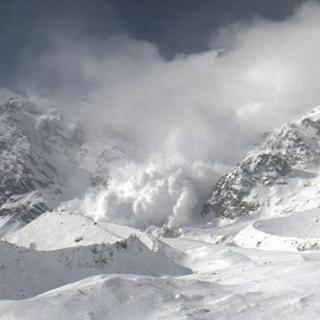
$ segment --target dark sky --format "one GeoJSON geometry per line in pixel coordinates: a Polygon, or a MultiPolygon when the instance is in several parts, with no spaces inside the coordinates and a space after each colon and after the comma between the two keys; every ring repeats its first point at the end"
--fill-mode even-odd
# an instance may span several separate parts
{"type": "Polygon", "coordinates": [[[152,42],[158,45],[161,53],[168,59],[172,58],[176,53],[189,53],[203,51],[207,48],[206,44],[209,36],[216,28],[238,20],[249,20],[255,17],[261,17],[276,20],[280,20],[291,14],[293,8],[304,1],[300,0],[5,0],[1,1],[0,17],[0,86],[15,87],[15,75],[19,71],[24,55],[36,55],[45,49],[50,41],[50,35],[59,33],[66,37],[80,39],[85,36],[92,36],[101,39],[120,33],[128,33],[136,38],[152,42]]]}

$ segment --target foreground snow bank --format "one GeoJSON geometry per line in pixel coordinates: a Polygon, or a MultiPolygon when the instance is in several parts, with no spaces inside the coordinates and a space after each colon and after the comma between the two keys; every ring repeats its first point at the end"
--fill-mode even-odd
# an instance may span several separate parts
{"type": "Polygon", "coordinates": [[[256,221],[243,229],[233,238],[234,245],[235,244],[242,247],[251,248],[260,248],[264,250],[300,251],[311,250],[320,250],[320,209],[316,209],[303,212],[299,212],[289,216],[256,221]]]}
{"type": "Polygon", "coordinates": [[[64,285],[70,283],[95,275],[115,273],[122,274],[141,274],[151,276],[157,276],[165,274],[170,275],[184,275],[189,273],[189,270],[176,264],[172,261],[165,257],[161,251],[154,252],[149,249],[136,236],[113,244],[98,244],[52,251],[36,251],[32,249],[27,249],[0,241],[0,299],[18,299],[30,297],[64,285]]]}

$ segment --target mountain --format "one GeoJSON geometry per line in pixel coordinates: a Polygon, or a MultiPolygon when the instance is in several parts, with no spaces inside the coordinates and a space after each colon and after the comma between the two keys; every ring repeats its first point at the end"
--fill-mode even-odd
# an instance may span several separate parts
{"type": "Polygon", "coordinates": [[[17,99],[12,99],[0,107],[0,215],[11,219],[2,219],[7,225],[13,222],[28,223],[45,211],[54,208],[61,202],[81,194],[88,187],[90,180],[88,174],[82,170],[75,164],[73,155],[83,142],[81,132],[75,128],[70,128],[65,124],[59,111],[49,106],[41,107],[29,100],[17,99]]]}
{"type": "Polygon", "coordinates": [[[299,121],[289,124],[285,124],[278,129],[268,133],[260,145],[245,156],[243,160],[219,181],[215,187],[211,197],[204,206],[203,215],[210,215],[221,218],[233,219],[257,212],[266,216],[281,215],[302,209],[311,209],[320,205],[317,194],[319,193],[320,135],[320,108],[316,108],[310,112],[299,121]]]}
{"type": "Polygon", "coordinates": [[[42,104],[15,98],[0,108],[0,164],[1,168],[0,247],[0,320],[76,319],[80,320],[133,319],[205,319],[315,319],[319,316],[320,277],[319,231],[320,215],[320,108],[314,109],[297,122],[285,124],[276,130],[267,133],[244,159],[219,181],[196,224],[173,230],[167,226],[151,226],[146,230],[93,220],[77,212],[70,203],[88,189],[92,192],[108,188],[110,170],[135,158],[136,147],[131,139],[107,128],[95,135],[87,135],[85,126],[80,123],[75,124],[66,119],[59,109],[49,104],[42,104]]]}
{"type": "Polygon", "coordinates": [[[37,102],[21,99],[11,99],[0,108],[0,236],[10,232],[30,222],[44,212],[57,208],[60,203],[82,196],[89,187],[102,185],[106,187],[108,179],[108,170],[136,151],[131,140],[111,131],[105,132],[100,136],[92,138],[86,137],[84,126],[80,123],[74,124],[66,120],[59,108],[43,101],[37,102]]]}

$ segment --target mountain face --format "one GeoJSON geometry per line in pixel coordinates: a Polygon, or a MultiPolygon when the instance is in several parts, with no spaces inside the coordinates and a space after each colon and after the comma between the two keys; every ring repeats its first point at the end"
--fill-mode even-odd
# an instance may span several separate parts
{"type": "Polygon", "coordinates": [[[17,99],[11,99],[0,108],[0,224],[8,225],[19,222],[23,224],[28,223],[44,212],[57,207],[61,202],[70,200],[83,195],[88,188],[101,185],[105,187],[108,182],[108,173],[111,167],[119,164],[123,160],[134,154],[135,150],[134,145],[131,140],[113,132],[104,132],[100,137],[86,138],[81,124],[72,125],[65,120],[60,110],[51,105],[46,105],[42,102],[37,104],[29,100],[17,99]]]}
{"type": "Polygon", "coordinates": [[[292,202],[300,197],[301,203],[311,202],[307,206],[316,206],[320,203],[314,202],[317,191],[316,183],[318,176],[318,169],[320,162],[320,108],[315,108],[298,122],[283,125],[279,129],[267,134],[260,147],[248,153],[240,163],[229,173],[220,179],[215,188],[212,195],[205,205],[203,211],[203,215],[213,215],[217,217],[232,219],[258,211],[271,215],[277,205],[276,211],[283,214],[293,210],[292,202]],[[306,197],[305,193],[301,193],[301,186],[310,194],[306,197]]]}
{"type": "MultiPolygon", "coordinates": [[[[105,132],[99,137],[89,139],[85,137],[84,130],[80,125],[70,125],[64,119],[60,111],[51,106],[39,106],[30,100],[12,99],[0,108],[0,217],[7,217],[11,221],[29,222],[44,212],[57,207],[60,203],[83,195],[88,188],[95,186],[107,186],[110,169],[135,156],[135,146],[131,140],[114,132],[105,132]]],[[[229,173],[220,179],[215,187],[212,195],[203,208],[203,215],[232,219],[255,212],[263,212],[270,215],[271,210],[284,213],[293,210],[293,201],[297,201],[301,182],[310,202],[308,209],[312,209],[310,199],[316,197],[316,185],[320,160],[320,107],[313,110],[299,121],[284,125],[278,129],[265,135],[263,142],[254,150],[248,153],[240,163],[229,173]],[[292,190],[298,191],[292,194],[292,190]]],[[[305,197],[301,203],[306,203],[305,197]]]]}
{"type": "Polygon", "coordinates": [[[42,110],[29,100],[11,100],[0,108],[0,216],[11,216],[13,220],[20,220],[24,222],[29,222],[48,209],[56,207],[59,203],[82,192],[87,186],[89,182],[88,174],[78,168],[72,156],[82,142],[81,134],[74,128],[70,129],[64,124],[60,115],[54,110],[42,110]]]}
{"type": "Polygon", "coordinates": [[[0,320],[71,319],[132,319],[132,315],[140,319],[256,319],[278,319],[280,314],[283,319],[317,319],[319,312],[320,279],[318,275],[320,266],[320,240],[318,226],[320,222],[320,108],[314,110],[297,122],[285,125],[266,135],[262,143],[246,155],[242,161],[220,180],[204,207],[200,228],[194,225],[172,230],[164,224],[161,230],[153,226],[144,231],[112,223],[93,220],[62,206],[60,202],[80,197],[89,188],[108,188],[111,169],[134,158],[136,150],[130,139],[114,132],[106,132],[88,138],[81,124],[71,125],[55,107],[41,106],[26,100],[12,100],[0,108],[0,239],[0,316],[0,320]],[[18,230],[3,233],[3,224],[28,223],[18,230]],[[209,219],[214,221],[216,217],[236,220],[231,223],[203,224],[209,219]],[[250,219],[235,219],[250,214],[250,219]],[[47,211],[58,206],[58,210],[47,211]]]}

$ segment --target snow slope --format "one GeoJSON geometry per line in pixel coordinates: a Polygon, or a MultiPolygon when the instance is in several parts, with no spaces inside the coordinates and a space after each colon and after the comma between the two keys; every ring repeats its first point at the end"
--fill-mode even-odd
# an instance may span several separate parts
{"type": "Polygon", "coordinates": [[[133,237],[128,239],[108,245],[104,244],[97,244],[64,249],[52,251],[38,251],[20,247],[4,242],[0,242],[0,282],[1,286],[0,295],[0,299],[20,299],[30,297],[64,285],[73,282],[89,277],[93,275],[114,273],[121,274],[129,273],[158,276],[163,274],[180,275],[189,274],[188,269],[178,265],[166,258],[163,254],[151,251],[136,238],[133,237]]]}
{"type": "Polygon", "coordinates": [[[85,191],[90,184],[90,179],[87,173],[80,169],[73,161],[73,154],[82,142],[78,131],[71,128],[64,122],[58,110],[49,105],[44,104],[40,107],[32,101],[20,99],[11,99],[0,108],[0,216],[12,216],[11,223],[16,224],[19,220],[22,224],[29,222],[50,208],[54,208],[62,202],[80,195],[85,191]]]}
{"type": "Polygon", "coordinates": [[[12,234],[6,237],[6,241],[13,243],[19,246],[32,246],[38,250],[55,250],[82,245],[83,246],[99,243],[113,243],[128,238],[130,234],[125,237],[120,237],[104,228],[89,218],[84,216],[67,212],[47,212],[42,215],[28,224],[23,228],[12,234]]]}
{"type": "Polygon", "coordinates": [[[278,129],[267,134],[263,142],[245,156],[243,160],[218,182],[211,197],[204,206],[203,215],[232,219],[256,212],[263,216],[267,217],[291,214],[293,212],[302,211],[315,208],[320,205],[319,198],[320,191],[319,187],[320,141],[320,107],[311,111],[299,121],[285,124],[278,129]]]}
{"type": "Polygon", "coordinates": [[[195,264],[194,274],[181,277],[153,277],[130,275],[104,275],[88,278],[37,296],[16,302],[6,301],[0,304],[0,319],[78,319],[205,319],[316,319],[320,311],[319,298],[320,278],[319,274],[320,258],[318,253],[305,253],[265,252],[260,250],[218,246],[189,239],[176,239],[168,241],[180,247],[192,245],[192,249],[187,252],[191,264],[195,264]]]}
{"type": "Polygon", "coordinates": [[[309,211],[299,212],[289,216],[273,218],[264,220],[259,220],[254,222],[239,232],[233,239],[235,244],[243,247],[254,248],[260,248],[266,250],[302,251],[309,250],[320,250],[320,226],[319,228],[320,212],[319,208],[309,211]]]}
{"type": "Polygon", "coordinates": [[[117,225],[111,223],[99,222],[95,222],[90,218],[83,215],[65,211],[54,211],[45,213],[22,228],[17,230],[3,239],[18,246],[31,247],[38,250],[44,250],[48,251],[79,246],[104,243],[108,244],[127,239],[133,236],[138,237],[141,242],[151,250],[157,250],[159,246],[159,242],[151,235],[147,235],[145,232],[125,226],[117,225]]]}
{"type": "MultiPolygon", "coordinates": [[[[311,240],[317,240],[318,230],[316,226],[320,211],[314,210],[294,214],[290,216],[267,219],[256,219],[252,217],[244,217],[239,220],[213,228],[187,228],[180,230],[180,237],[159,239],[155,250],[151,250],[135,238],[109,245],[90,245],[77,247],[73,238],[84,229],[78,228],[72,233],[73,225],[67,224],[69,228],[57,233],[58,237],[69,230],[72,236],[63,240],[66,245],[70,240],[71,248],[51,251],[38,251],[26,249],[5,243],[0,243],[0,261],[7,263],[0,271],[0,291],[2,299],[0,303],[0,319],[10,320],[53,319],[221,319],[316,319],[320,312],[319,296],[320,292],[320,253],[313,247],[298,249],[293,245],[284,245],[292,235],[302,243],[311,240]],[[248,232],[248,227],[264,234],[260,240],[248,232]],[[94,248],[100,249],[98,262],[91,256],[94,248]],[[270,237],[276,237],[274,243],[270,242],[270,237]],[[246,239],[249,243],[242,243],[240,239],[246,239]]],[[[52,216],[48,213],[16,232],[16,241],[23,241],[23,229],[31,236],[31,227],[42,226],[47,232],[48,222],[70,222],[72,217],[75,222],[74,226],[88,225],[87,243],[104,239],[90,231],[89,224],[98,232],[106,227],[86,218],[65,212],[56,212],[52,216]]],[[[113,230],[118,237],[127,235],[133,229],[119,226],[113,230]]],[[[49,250],[50,240],[45,245],[49,250]]],[[[110,234],[106,233],[106,239],[110,239],[110,234]]],[[[108,229],[113,226],[107,223],[108,229]]]]}

